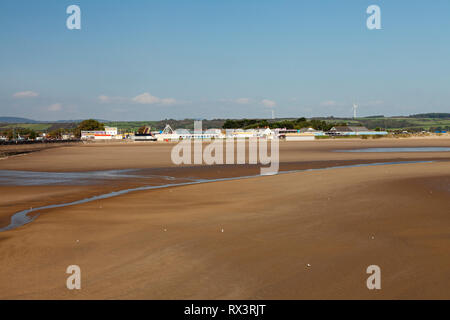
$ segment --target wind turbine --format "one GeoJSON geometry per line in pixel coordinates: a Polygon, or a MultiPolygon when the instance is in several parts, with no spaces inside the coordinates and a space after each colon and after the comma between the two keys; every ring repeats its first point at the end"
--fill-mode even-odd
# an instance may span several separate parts
{"type": "Polygon", "coordinates": [[[358,105],[354,103],[353,104],[353,118],[356,119],[357,115],[357,111],[358,105]]]}
{"type": "Polygon", "coordinates": [[[275,113],[273,109],[271,110],[272,112],[272,119],[275,119],[275,113]]]}

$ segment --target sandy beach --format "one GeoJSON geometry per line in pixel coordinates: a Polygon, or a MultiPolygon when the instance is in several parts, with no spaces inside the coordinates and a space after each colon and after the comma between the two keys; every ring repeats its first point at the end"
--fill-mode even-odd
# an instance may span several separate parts
{"type": "MultiPolygon", "coordinates": [[[[34,222],[0,234],[1,273],[0,278],[0,299],[338,299],[450,299],[450,152],[348,153],[335,150],[381,147],[450,147],[450,139],[442,137],[433,139],[396,139],[294,142],[280,142],[280,171],[397,161],[434,161],[430,163],[415,163],[343,168],[292,173],[135,192],[111,198],[63,208],[44,210],[34,222]],[[371,291],[366,288],[366,267],[379,264],[382,271],[382,290],[371,291]],[[82,289],[70,291],[66,287],[68,265],[80,265],[82,272],[82,289]]],[[[1,186],[0,225],[5,226],[13,213],[32,207],[69,202],[104,193],[151,184],[158,185],[168,182],[154,176],[170,176],[183,181],[191,177],[209,179],[257,174],[260,166],[175,166],[170,159],[171,144],[91,144],[59,147],[0,160],[0,170],[17,170],[37,172],[86,172],[98,170],[137,169],[145,179],[116,179],[83,185],[1,186]]]]}

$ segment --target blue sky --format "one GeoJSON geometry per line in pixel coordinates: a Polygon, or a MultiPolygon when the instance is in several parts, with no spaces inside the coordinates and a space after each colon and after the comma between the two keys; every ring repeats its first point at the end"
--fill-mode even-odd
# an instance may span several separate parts
{"type": "Polygon", "coordinates": [[[198,118],[270,117],[272,108],[278,117],[351,116],[353,100],[360,104],[359,115],[404,115],[426,112],[450,112],[450,0],[421,1],[337,0],[280,1],[254,0],[177,0],[151,1],[88,0],[82,1],[48,0],[1,0],[0,5],[0,116],[20,116],[41,120],[78,119],[91,117],[112,120],[144,120],[198,118]],[[373,3],[381,7],[382,30],[368,30],[366,26],[366,8],[373,3]],[[81,7],[81,30],[67,30],[66,25],[66,8],[73,3],[81,7]]]}

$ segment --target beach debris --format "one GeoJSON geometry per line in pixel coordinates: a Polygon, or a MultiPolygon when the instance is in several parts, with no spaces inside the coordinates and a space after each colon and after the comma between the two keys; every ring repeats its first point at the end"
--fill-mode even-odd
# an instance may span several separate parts
{"type": "Polygon", "coordinates": [[[311,268],[311,264],[308,263],[308,264],[305,265],[309,268],[310,266],[311,268]]]}
{"type": "Polygon", "coordinates": [[[164,232],[168,231],[166,230],[168,229],[164,228],[164,232]]]}
{"type": "Polygon", "coordinates": [[[371,238],[373,240],[376,238],[372,235],[371,238]]]}
{"type": "Polygon", "coordinates": [[[76,240],[77,243],[79,243],[79,240],[76,240]]]}
{"type": "Polygon", "coordinates": [[[223,227],[221,230],[222,234],[224,231],[223,227]]]}

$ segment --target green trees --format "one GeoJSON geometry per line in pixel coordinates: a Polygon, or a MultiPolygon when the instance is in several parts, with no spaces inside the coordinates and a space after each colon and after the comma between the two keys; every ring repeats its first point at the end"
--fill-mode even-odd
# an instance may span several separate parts
{"type": "Polygon", "coordinates": [[[62,128],[58,128],[60,129],[51,130],[53,131],[49,132],[48,136],[51,138],[57,139],[61,139],[63,134],[67,131],[66,130],[62,128]]]}
{"type": "Polygon", "coordinates": [[[15,138],[15,136],[13,130],[8,130],[10,131],[7,131],[6,135],[9,141],[10,140],[11,140],[15,138]]]}
{"type": "Polygon", "coordinates": [[[264,119],[261,120],[257,119],[250,119],[232,120],[230,119],[226,120],[223,126],[224,129],[231,129],[240,128],[245,129],[264,128],[268,127],[272,128],[277,128],[298,129],[307,128],[311,127],[317,130],[329,131],[333,125],[325,121],[316,119],[308,120],[303,117],[295,120],[288,120],[272,121],[264,119]]]}
{"type": "Polygon", "coordinates": [[[8,140],[16,139],[19,137],[26,139],[34,140],[38,136],[36,132],[36,131],[33,130],[28,128],[16,128],[12,129],[9,129],[2,131],[0,135],[5,136],[9,139],[8,140]]]}
{"type": "Polygon", "coordinates": [[[81,131],[94,131],[98,130],[101,131],[105,129],[104,126],[104,124],[99,122],[99,121],[93,119],[89,119],[81,122],[74,130],[74,132],[75,136],[80,137],[81,135],[81,131]]]}
{"type": "Polygon", "coordinates": [[[223,125],[223,128],[226,129],[241,128],[245,128],[250,127],[255,128],[260,125],[260,122],[265,121],[267,120],[249,119],[245,119],[235,120],[227,119],[223,125]]]}
{"type": "Polygon", "coordinates": [[[2,136],[4,136],[9,140],[15,139],[14,138],[13,130],[11,129],[7,130],[3,130],[0,134],[2,136]]]}
{"type": "Polygon", "coordinates": [[[309,123],[308,127],[312,127],[313,129],[318,130],[326,131],[330,130],[333,126],[332,124],[322,120],[312,119],[314,120],[309,121],[309,123]]]}
{"type": "Polygon", "coordinates": [[[425,118],[442,119],[450,119],[450,113],[422,113],[424,114],[419,114],[411,115],[408,117],[415,118],[425,118]]]}

